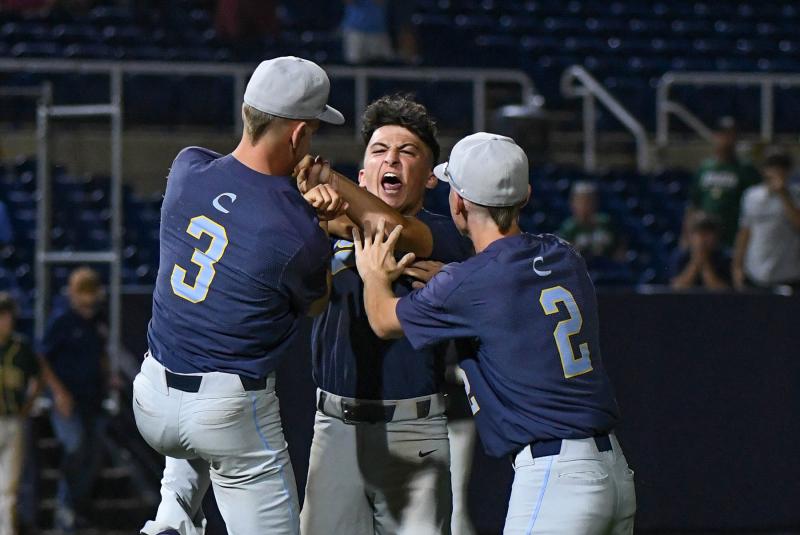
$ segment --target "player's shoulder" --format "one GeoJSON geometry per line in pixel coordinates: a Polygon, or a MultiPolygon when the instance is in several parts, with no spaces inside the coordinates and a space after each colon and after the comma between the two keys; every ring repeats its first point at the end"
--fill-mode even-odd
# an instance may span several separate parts
{"type": "Polygon", "coordinates": [[[171,176],[181,175],[186,173],[189,170],[195,170],[206,166],[222,157],[222,155],[211,150],[196,146],[191,146],[183,149],[178,153],[173,162],[170,171],[171,176]]]}
{"type": "Polygon", "coordinates": [[[220,158],[223,155],[209,149],[197,146],[189,146],[181,150],[178,154],[175,159],[176,162],[206,162],[220,158]]]}

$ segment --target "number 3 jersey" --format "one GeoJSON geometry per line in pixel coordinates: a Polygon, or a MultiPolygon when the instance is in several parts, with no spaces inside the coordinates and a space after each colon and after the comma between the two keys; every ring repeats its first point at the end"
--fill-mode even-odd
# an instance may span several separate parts
{"type": "Polygon", "coordinates": [[[153,309],[148,331],[148,342],[152,355],[169,369],[180,374],[218,371],[259,378],[273,371],[281,358],[293,349],[299,322],[311,303],[326,294],[326,274],[330,259],[329,243],[312,208],[302,198],[291,177],[265,175],[249,168],[230,155],[224,156],[202,148],[192,147],[180,151],[169,174],[161,212],[160,245],[160,263],[153,299],[153,309]]]}
{"type": "Polygon", "coordinates": [[[449,264],[424,287],[401,299],[397,306],[397,313],[407,338],[415,348],[422,348],[449,338],[468,338],[477,342],[477,355],[461,361],[468,397],[485,450],[489,455],[500,457],[516,451],[537,440],[585,438],[609,432],[617,422],[618,410],[610,382],[602,363],[599,341],[596,295],[583,260],[567,243],[552,235],[519,234],[495,241],[481,253],[461,263],[449,264]]]}

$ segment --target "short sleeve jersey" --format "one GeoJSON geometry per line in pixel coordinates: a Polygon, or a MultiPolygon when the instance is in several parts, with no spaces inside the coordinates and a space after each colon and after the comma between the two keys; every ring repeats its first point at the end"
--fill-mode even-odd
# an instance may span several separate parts
{"type": "Polygon", "coordinates": [[[299,321],[311,304],[327,292],[326,274],[329,257],[328,239],[311,207],[304,200],[290,177],[265,175],[249,168],[230,155],[223,156],[205,149],[193,147],[182,151],[175,160],[169,175],[161,215],[160,242],[160,263],[153,300],[153,311],[148,330],[149,347],[154,357],[175,373],[189,373],[218,371],[259,378],[271,373],[289,350],[298,334],[299,321]]]}
{"type": "Polygon", "coordinates": [[[79,410],[90,412],[99,410],[105,393],[105,389],[102,359],[105,355],[106,337],[106,328],[97,315],[88,319],[69,308],[54,311],[48,322],[40,349],[53,371],[73,397],[79,410]]]}
{"type": "Polygon", "coordinates": [[[576,250],[580,252],[584,257],[612,257],[618,244],[617,233],[608,215],[601,213],[596,216],[595,226],[585,226],[572,218],[567,219],[561,227],[558,233],[561,237],[570,242],[576,250]]]}
{"type": "Polygon", "coordinates": [[[709,159],[703,163],[698,171],[695,181],[690,190],[690,204],[694,208],[716,216],[720,221],[722,233],[722,242],[728,246],[732,245],[736,234],[741,200],[743,194],[746,189],[760,182],[758,171],[751,165],[737,160],[729,163],[709,159]]]}
{"type": "MultiPolygon", "coordinates": [[[[332,264],[333,285],[327,310],[314,321],[312,341],[313,375],[317,386],[326,391],[342,396],[361,399],[407,399],[440,392],[444,369],[445,344],[434,344],[422,350],[415,350],[407,339],[381,340],[372,331],[363,305],[363,284],[356,269],[353,242],[346,240],[334,240],[332,264]]],[[[445,263],[464,260],[473,253],[471,243],[460,235],[449,217],[434,214],[424,210],[416,216],[432,231],[434,247],[430,258],[445,263]]],[[[413,279],[403,276],[392,286],[398,295],[407,295],[412,289],[413,279]]]]}
{"type": "Polygon", "coordinates": [[[471,339],[477,343],[477,354],[461,360],[468,396],[483,444],[488,454],[499,457],[512,453],[537,440],[585,438],[609,432],[617,423],[618,411],[610,382],[603,365],[600,348],[596,296],[583,261],[569,244],[552,235],[521,234],[497,240],[479,254],[461,263],[448,265],[423,288],[400,299],[396,311],[406,336],[415,348],[424,348],[448,339],[471,339]]]}

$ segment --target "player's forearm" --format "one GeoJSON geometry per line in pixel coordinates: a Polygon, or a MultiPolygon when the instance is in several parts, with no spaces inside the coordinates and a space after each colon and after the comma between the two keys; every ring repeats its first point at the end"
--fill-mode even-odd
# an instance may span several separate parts
{"type": "Polygon", "coordinates": [[[377,336],[382,339],[400,338],[403,334],[402,327],[396,313],[396,305],[399,300],[394,294],[388,281],[374,278],[366,278],[364,282],[364,302],[370,325],[377,336]]]}
{"type": "Polygon", "coordinates": [[[404,225],[398,244],[400,250],[415,253],[418,257],[423,258],[430,256],[433,248],[433,239],[429,227],[416,218],[404,216],[377,197],[335,171],[331,171],[328,182],[348,204],[347,215],[351,221],[363,229],[366,225],[375,228],[381,219],[386,220],[386,231],[391,232],[397,225],[404,225]]]}

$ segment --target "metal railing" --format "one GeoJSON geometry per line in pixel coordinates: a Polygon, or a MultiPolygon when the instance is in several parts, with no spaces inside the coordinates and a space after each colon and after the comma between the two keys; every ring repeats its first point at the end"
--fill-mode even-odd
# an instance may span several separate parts
{"type": "Polygon", "coordinates": [[[109,265],[109,331],[108,350],[112,372],[116,373],[119,367],[118,355],[121,349],[121,285],[122,211],[122,113],[121,109],[122,81],[120,73],[112,73],[110,79],[112,99],[110,103],[90,105],[52,105],[53,89],[49,81],[34,87],[0,87],[0,98],[30,98],[36,100],[36,175],[37,193],[36,206],[35,281],[36,287],[34,309],[34,337],[40,341],[44,335],[52,290],[50,282],[50,266],[56,264],[100,263],[109,265]],[[51,121],[69,119],[73,120],[99,116],[109,117],[111,125],[111,246],[109,251],[56,251],[51,249],[50,230],[52,219],[52,183],[50,159],[51,131],[51,121]]]}
{"type": "MultiPolygon", "coordinates": [[[[542,101],[530,77],[522,71],[502,69],[419,68],[352,67],[347,66],[324,66],[331,79],[353,79],[355,87],[353,94],[355,136],[359,137],[361,116],[369,101],[369,81],[374,80],[394,80],[428,82],[460,82],[472,84],[473,131],[482,131],[486,129],[486,91],[488,83],[510,83],[520,86],[522,103],[542,101]]],[[[0,59],[0,72],[59,73],[74,73],[114,75],[118,76],[135,74],[140,75],[231,77],[234,83],[231,107],[235,136],[241,132],[241,105],[247,81],[256,65],[241,64],[127,61],[68,60],[60,59],[0,59]]]]}
{"type": "Polygon", "coordinates": [[[646,131],[641,123],[585,69],[577,64],[565,69],[560,81],[561,93],[566,98],[583,98],[583,105],[584,167],[587,172],[595,172],[597,163],[596,152],[597,129],[596,122],[596,100],[604,105],[613,116],[618,119],[633,136],[636,144],[636,159],[638,172],[647,172],[650,168],[650,145],[646,131]]]}
{"type": "Polygon", "coordinates": [[[776,85],[782,88],[800,87],[800,74],[784,73],[706,72],[670,72],[664,74],[658,82],[656,101],[656,142],[659,148],[667,146],[669,141],[670,116],[674,115],[696,133],[705,139],[711,140],[712,131],[694,114],[682,104],[670,99],[670,90],[676,86],[691,86],[760,87],[760,134],[761,140],[768,143],[772,141],[774,134],[774,93],[776,85]]]}

